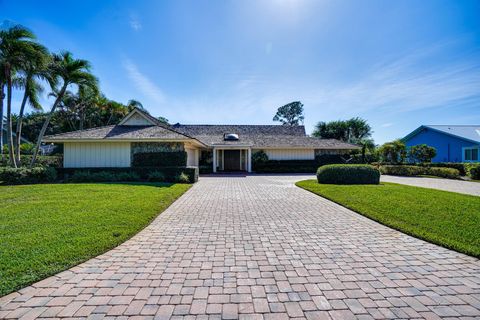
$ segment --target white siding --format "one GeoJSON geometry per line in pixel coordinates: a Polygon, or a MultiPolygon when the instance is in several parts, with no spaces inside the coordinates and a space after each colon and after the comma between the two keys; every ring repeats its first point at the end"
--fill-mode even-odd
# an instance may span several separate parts
{"type": "Polygon", "coordinates": [[[132,126],[147,126],[152,125],[152,122],[148,120],[144,117],[137,113],[135,113],[127,119],[123,125],[132,126]]]}
{"type": "MultiPolygon", "coordinates": [[[[263,149],[268,156],[269,160],[312,160],[315,158],[314,149],[263,149]]],[[[254,152],[258,150],[253,150],[254,152]]]]}
{"type": "Polygon", "coordinates": [[[187,153],[187,166],[198,166],[199,164],[199,150],[197,149],[186,148],[185,150],[187,153]]]}
{"type": "Polygon", "coordinates": [[[130,167],[131,159],[130,142],[70,142],[64,144],[64,167],[68,168],[119,167],[130,167]]]}

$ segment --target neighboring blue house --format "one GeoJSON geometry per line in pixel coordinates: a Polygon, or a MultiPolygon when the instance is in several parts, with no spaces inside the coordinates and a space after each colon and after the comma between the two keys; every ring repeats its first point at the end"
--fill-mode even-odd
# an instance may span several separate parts
{"type": "Polygon", "coordinates": [[[424,144],[436,148],[437,154],[435,158],[431,162],[479,162],[480,132],[480,126],[470,125],[423,125],[418,128],[402,139],[408,147],[420,144],[424,144]]]}

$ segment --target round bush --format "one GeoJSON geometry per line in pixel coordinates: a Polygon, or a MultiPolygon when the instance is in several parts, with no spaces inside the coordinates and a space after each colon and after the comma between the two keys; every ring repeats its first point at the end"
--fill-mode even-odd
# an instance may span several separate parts
{"type": "Polygon", "coordinates": [[[379,184],[380,178],[380,171],[369,165],[356,165],[336,164],[331,165],[325,165],[318,168],[317,173],[317,179],[319,183],[326,184],[379,184]]]}

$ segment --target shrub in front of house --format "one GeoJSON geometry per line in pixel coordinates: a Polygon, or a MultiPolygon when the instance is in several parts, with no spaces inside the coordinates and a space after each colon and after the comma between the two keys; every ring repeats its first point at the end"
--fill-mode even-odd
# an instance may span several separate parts
{"type": "Polygon", "coordinates": [[[465,165],[467,173],[470,178],[474,180],[480,180],[480,164],[470,163],[469,163],[465,165]]]}
{"type": "Polygon", "coordinates": [[[436,176],[439,177],[451,179],[456,179],[460,178],[460,175],[459,170],[452,168],[432,167],[428,167],[426,171],[426,175],[436,176]]]}
{"type": "Polygon", "coordinates": [[[187,153],[184,151],[174,151],[172,152],[161,152],[141,153],[137,153],[133,154],[132,166],[135,167],[185,167],[187,164],[187,153]]]}
{"type": "Polygon", "coordinates": [[[57,178],[57,173],[55,169],[50,167],[36,167],[31,169],[29,168],[17,168],[5,167],[0,169],[0,182],[7,185],[31,184],[44,183],[48,183],[55,182],[57,178]]]}
{"type": "MultiPolygon", "coordinates": [[[[57,156],[39,156],[37,157],[35,166],[61,168],[63,165],[63,156],[59,155],[55,155],[57,156]]],[[[32,156],[30,155],[22,155],[21,158],[21,162],[19,166],[27,167],[31,165],[32,156]]],[[[9,166],[9,160],[8,155],[5,155],[5,158],[2,162],[0,159],[0,166],[9,166]]]]}
{"type": "Polygon", "coordinates": [[[444,162],[438,162],[436,163],[432,163],[418,164],[421,166],[429,167],[433,167],[452,168],[458,170],[460,175],[463,176],[467,175],[467,169],[468,163],[464,163],[444,162]]]}
{"type": "Polygon", "coordinates": [[[358,165],[336,164],[330,165],[325,165],[318,168],[317,173],[317,179],[319,183],[326,184],[379,184],[380,178],[380,172],[372,166],[368,165],[358,165]]]}
{"type": "Polygon", "coordinates": [[[130,168],[65,168],[57,169],[61,178],[69,182],[104,182],[127,181],[145,181],[168,182],[177,182],[177,177],[183,173],[188,177],[189,183],[193,183],[198,181],[198,167],[132,167],[130,168]]]}
{"type": "Polygon", "coordinates": [[[162,182],[166,181],[166,178],[164,173],[160,171],[153,171],[148,174],[148,181],[153,182],[162,182]]]}
{"type": "Polygon", "coordinates": [[[183,172],[182,172],[175,177],[175,181],[179,183],[189,183],[190,181],[190,179],[188,175],[183,172]]]}
{"type": "Polygon", "coordinates": [[[379,168],[380,172],[385,175],[406,176],[415,176],[422,175],[426,174],[426,167],[417,166],[409,165],[380,165],[379,168]]]}

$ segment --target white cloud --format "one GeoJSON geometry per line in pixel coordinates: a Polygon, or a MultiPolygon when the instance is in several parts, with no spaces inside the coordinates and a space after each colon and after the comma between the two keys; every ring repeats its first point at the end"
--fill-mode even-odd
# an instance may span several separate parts
{"type": "Polygon", "coordinates": [[[131,14],[129,19],[129,23],[131,27],[134,31],[138,31],[142,29],[142,25],[137,15],[133,14],[131,14]]]}
{"type": "Polygon", "coordinates": [[[380,127],[387,128],[393,126],[393,123],[384,123],[380,125],[382,126],[380,127]]]}
{"type": "Polygon", "coordinates": [[[161,89],[154,83],[145,75],[141,73],[137,66],[129,59],[125,58],[123,61],[123,66],[127,72],[128,76],[133,82],[137,89],[153,102],[159,104],[165,103],[165,96],[161,89]]]}

